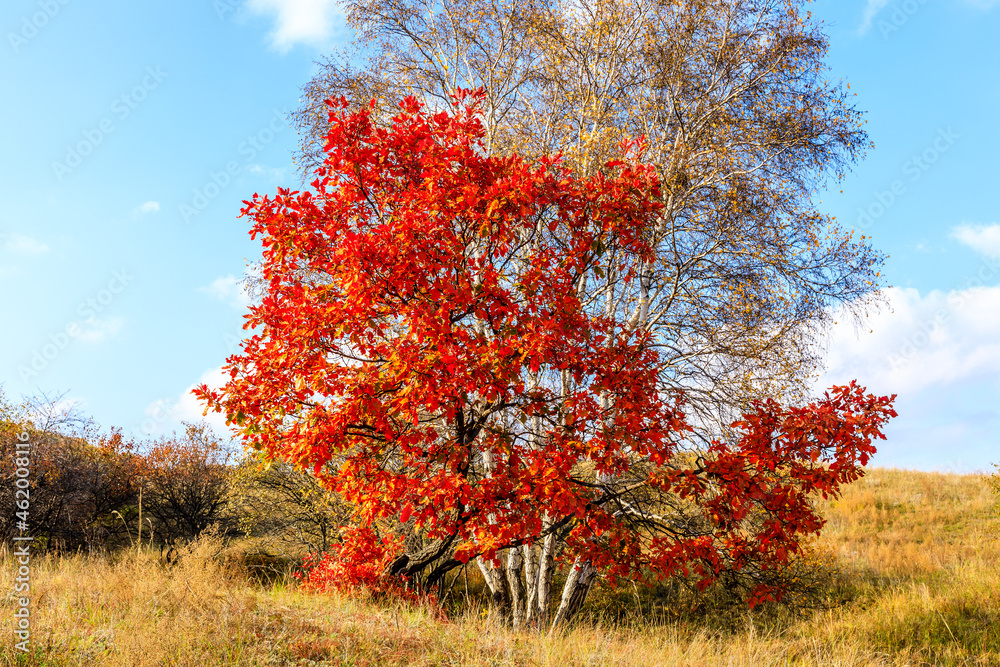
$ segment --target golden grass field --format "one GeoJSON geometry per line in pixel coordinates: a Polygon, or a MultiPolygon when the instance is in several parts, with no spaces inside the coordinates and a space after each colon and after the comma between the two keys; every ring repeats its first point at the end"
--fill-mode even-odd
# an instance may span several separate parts
{"type": "Polygon", "coordinates": [[[6,551],[0,564],[0,585],[6,592],[0,665],[107,665],[135,667],[150,665],[541,665],[562,666],[745,665],[1000,665],[1000,510],[984,476],[939,474],[873,469],[863,480],[847,488],[841,499],[821,505],[829,522],[815,547],[818,556],[835,565],[824,594],[840,602],[831,609],[791,613],[778,608],[720,616],[710,612],[639,614],[639,605],[651,598],[634,588],[594,590],[588,618],[556,636],[510,632],[488,614],[473,609],[446,621],[427,610],[300,593],[286,577],[268,585],[255,584],[241,569],[211,557],[218,545],[206,540],[174,567],[160,566],[156,552],[129,555],[111,563],[98,557],[35,558],[32,575],[32,652],[15,653],[12,627],[14,562],[6,551]],[[614,610],[615,623],[599,620],[614,610]]]}

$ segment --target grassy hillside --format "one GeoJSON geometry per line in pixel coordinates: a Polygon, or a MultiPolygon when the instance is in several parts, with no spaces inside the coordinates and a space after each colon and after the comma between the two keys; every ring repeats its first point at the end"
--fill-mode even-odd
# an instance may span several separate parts
{"type": "MultiPolygon", "coordinates": [[[[1000,665],[1000,523],[996,502],[983,477],[875,470],[838,500],[822,504],[829,522],[815,550],[833,568],[822,588],[823,597],[836,607],[792,614],[777,608],[733,615],[711,612],[711,607],[686,599],[682,610],[665,608],[657,593],[627,587],[594,591],[590,619],[557,637],[510,633],[484,612],[473,609],[450,620],[436,619],[428,610],[373,605],[345,598],[305,595],[283,581],[267,586],[253,585],[241,569],[212,558],[218,548],[207,540],[174,568],[159,567],[154,553],[129,557],[112,564],[100,558],[39,559],[34,562],[32,611],[33,651],[29,656],[14,653],[11,627],[12,594],[6,592],[0,665],[595,665],[1000,665]]],[[[7,554],[0,565],[0,587],[12,590],[15,565],[7,554]]]]}

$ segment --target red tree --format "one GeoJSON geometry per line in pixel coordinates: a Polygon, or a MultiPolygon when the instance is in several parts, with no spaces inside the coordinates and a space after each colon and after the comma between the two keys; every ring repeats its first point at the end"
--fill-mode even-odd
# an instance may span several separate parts
{"type": "MultiPolygon", "coordinates": [[[[228,362],[229,382],[218,392],[202,386],[197,395],[241,427],[245,444],[312,470],[356,509],[355,521],[364,528],[365,548],[337,550],[373,559],[372,549],[398,545],[386,558],[386,576],[402,575],[426,587],[438,583],[448,571],[477,556],[494,591],[504,590],[516,622],[547,621],[554,558],[617,575],[670,574],[690,566],[708,583],[726,567],[747,571],[786,564],[801,535],[818,530],[821,522],[808,507],[807,493],[830,492],[859,475],[892,401],[863,396],[857,387],[837,389],[833,398],[797,411],[764,404],[740,423],[747,435],[734,446],[715,443],[699,456],[688,452],[681,398],[657,391],[658,359],[642,329],[629,326],[622,309],[594,307],[586,288],[588,277],[603,276],[602,258],[612,257],[623,282],[652,254],[644,239],[658,209],[659,186],[652,168],[639,164],[642,142],[622,145],[623,158],[587,180],[575,179],[553,156],[528,165],[521,157],[484,157],[477,94],[460,93],[449,112],[430,114],[409,97],[389,129],[375,128],[368,110],[347,114],[345,101],[332,103],[326,162],[307,194],[280,189],[276,198],[255,196],[243,209],[263,243],[264,297],[251,311],[245,328],[258,330],[228,362]],[[679,528],[689,505],[700,510],[700,520],[679,528]],[[498,558],[506,553],[506,583],[498,558]]],[[[763,579],[753,589],[754,600],[773,594],[763,579]]],[[[583,601],[559,613],[567,619],[583,601]]]]}

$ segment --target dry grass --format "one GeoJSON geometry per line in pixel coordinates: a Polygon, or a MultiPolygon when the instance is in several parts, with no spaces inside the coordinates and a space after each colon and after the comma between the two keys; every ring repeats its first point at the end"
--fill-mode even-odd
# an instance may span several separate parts
{"type": "MultiPolygon", "coordinates": [[[[509,632],[489,616],[470,612],[451,622],[441,622],[425,609],[374,605],[349,598],[306,595],[282,583],[268,587],[252,585],[242,568],[223,557],[212,539],[196,545],[176,567],[161,566],[151,554],[132,554],[115,561],[82,557],[36,559],[32,574],[32,654],[14,653],[10,623],[13,594],[6,594],[0,665],[373,665],[612,665],[649,667],[653,665],[1000,665],[1000,527],[995,500],[982,477],[875,470],[836,501],[823,504],[829,524],[817,548],[833,556],[841,568],[828,593],[847,602],[831,610],[793,616],[775,609],[741,617],[724,629],[710,618],[654,623],[650,621],[614,626],[586,622],[555,638],[509,632]]],[[[0,565],[0,587],[10,592],[15,568],[8,555],[0,565]]]]}

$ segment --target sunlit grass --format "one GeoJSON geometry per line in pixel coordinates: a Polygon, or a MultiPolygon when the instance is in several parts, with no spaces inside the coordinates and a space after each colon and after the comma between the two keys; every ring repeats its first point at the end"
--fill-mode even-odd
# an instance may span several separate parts
{"type": "Polygon", "coordinates": [[[618,613],[598,614],[553,637],[511,632],[476,605],[449,621],[442,621],[427,609],[302,593],[284,577],[269,585],[253,584],[237,561],[220,557],[217,543],[206,539],[172,567],[160,564],[157,552],[131,553],[114,561],[98,557],[35,558],[32,575],[32,654],[15,653],[11,628],[14,564],[7,554],[0,565],[0,585],[6,593],[0,665],[478,665],[693,665],[1000,665],[1000,522],[995,499],[983,477],[875,470],[841,497],[822,506],[829,523],[816,548],[838,566],[828,583],[830,599],[843,601],[831,609],[794,614],[775,608],[720,617],[694,612],[639,616],[639,609],[650,610],[651,594],[629,587],[595,590],[591,608],[618,613]]]}

